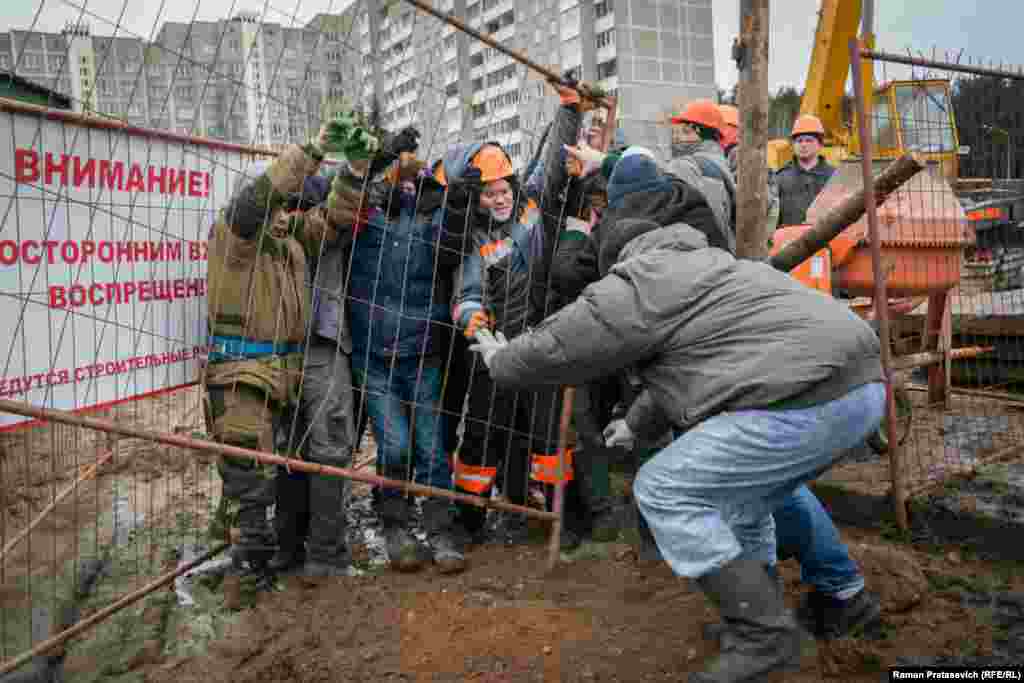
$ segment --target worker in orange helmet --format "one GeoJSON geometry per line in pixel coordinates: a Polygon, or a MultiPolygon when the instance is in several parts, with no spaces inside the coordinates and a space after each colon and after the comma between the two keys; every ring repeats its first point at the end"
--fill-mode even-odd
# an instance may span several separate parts
{"type": "MultiPolygon", "coordinates": [[[[560,104],[542,157],[527,178],[520,180],[506,151],[494,141],[451,147],[434,170],[435,179],[448,187],[445,220],[453,233],[462,230],[466,236],[462,266],[457,273],[452,315],[455,326],[467,340],[473,340],[481,330],[492,330],[513,338],[544,319],[550,261],[564,217],[562,195],[570,181],[564,148],[578,140],[582,113],[592,107],[575,89],[558,85],[560,104]]],[[[496,484],[510,502],[525,506],[531,471],[544,470],[558,452],[558,431],[561,391],[556,387],[533,391],[509,391],[496,386],[477,356],[468,352],[465,361],[470,368],[468,408],[454,469],[455,490],[488,498],[496,484]]],[[[510,545],[527,541],[527,520],[522,514],[503,513],[495,535],[510,545]]],[[[482,539],[487,509],[459,503],[459,522],[472,539],[482,539]]],[[[567,472],[559,472],[562,482],[572,476],[567,472]]]]}
{"type": "Polygon", "coordinates": [[[805,114],[797,118],[792,130],[791,135],[795,158],[775,174],[780,204],[779,226],[797,225],[805,223],[807,210],[835,172],[835,168],[827,162],[822,154],[825,132],[822,122],[817,116],[805,114]]]}
{"type": "Polygon", "coordinates": [[[738,143],[739,127],[739,113],[737,108],[732,105],[723,104],[718,106],[722,115],[724,124],[722,132],[721,143],[723,152],[730,161],[730,164],[734,166],[733,155],[738,143]]]}

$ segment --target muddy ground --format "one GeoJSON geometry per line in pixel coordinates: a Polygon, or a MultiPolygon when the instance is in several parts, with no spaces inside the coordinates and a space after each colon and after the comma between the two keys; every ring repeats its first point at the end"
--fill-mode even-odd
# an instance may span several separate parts
{"type": "MultiPolygon", "coordinates": [[[[364,557],[364,576],[312,583],[295,577],[280,580],[276,591],[251,595],[249,606],[234,613],[221,608],[215,575],[194,580],[187,588],[196,604],[183,608],[172,589],[153,594],[71,648],[64,669],[67,681],[142,681],[154,683],[302,681],[470,681],[512,683],[540,681],[677,681],[716,649],[701,638],[701,626],[717,617],[691,582],[674,577],[664,564],[639,563],[629,543],[587,544],[548,576],[543,571],[546,555],[542,528],[537,527],[535,544],[519,548],[484,544],[471,552],[471,568],[461,576],[445,577],[428,568],[419,574],[397,574],[364,557]]],[[[973,557],[969,551],[948,546],[914,546],[889,537],[896,534],[844,528],[844,537],[864,566],[870,586],[881,595],[885,611],[883,624],[869,633],[825,644],[806,640],[801,671],[765,678],[769,681],[880,681],[887,666],[901,663],[943,660],[1020,662],[1023,641],[1024,577],[1016,576],[1015,565],[973,557]]],[[[796,604],[802,589],[795,563],[781,565],[791,603],[796,604]]]]}
{"type": "MultiPolygon", "coordinates": [[[[154,592],[76,639],[66,649],[59,680],[172,683],[227,681],[470,681],[512,683],[532,681],[676,681],[716,650],[701,638],[702,625],[717,617],[691,582],[674,577],[664,564],[639,563],[633,550],[634,535],[625,531],[616,544],[587,544],[564,560],[555,574],[545,575],[544,527],[535,528],[535,543],[518,549],[486,544],[471,551],[469,571],[449,578],[429,569],[414,575],[394,574],[383,565],[380,536],[365,487],[356,485],[350,517],[351,546],[362,576],[310,584],[295,577],[281,579],[271,592],[245,592],[247,608],[232,612],[222,608],[217,571],[154,592]]],[[[122,444],[119,459],[66,504],[0,567],[0,643],[7,658],[56,630],[82,571],[94,560],[103,565],[93,590],[75,605],[79,618],[88,616],[210,546],[206,524],[220,489],[212,461],[146,444],[122,444]]],[[[1024,658],[1024,580],[1016,564],[978,556],[969,549],[920,534],[902,535],[890,526],[873,531],[844,526],[842,532],[886,609],[880,628],[826,645],[806,640],[801,671],[765,679],[769,681],[880,681],[888,665],[931,662],[1019,664],[1024,658]]],[[[73,479],[81,458],[58,468],[52,440],[26,450],[21,445],[1,465],[0,516],[6,538],[27,522],[56,490],[73,479]]],[[[1021,509],[1024,474],[1009,466],[998,476],[957,487],[955,510],[1021,509]]],[[[959,454],[971,450],[945,434],[963,432],[963,425],[934,419],[926,434],[959,454]]],[[[782,564],[790,604],[796,606],[802,590],[796,564],[782,564]]],[[[167,428],[194,423],[192,411],[159,409],[167,428]]],[[[372,441],[368,441],[356,464],[372,468],[372,441]]],[[[864,469],[885,464],[871,459],[849,464],[864,469]]],[[[623,479],[616,477],[616,493],[626,495],[623,479]]],[[[985,439],[988,426],[971,424],[985,439]]],[[[881,472],[874,489],[886,488],[881,472]]]]}

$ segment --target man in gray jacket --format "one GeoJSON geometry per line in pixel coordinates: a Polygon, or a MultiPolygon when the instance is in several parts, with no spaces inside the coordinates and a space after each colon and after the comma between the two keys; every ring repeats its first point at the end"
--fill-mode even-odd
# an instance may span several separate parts
{"type": "Polygon", "coordinates": [[[496,382],[513,387],[583,384],[631,365],[637,366],[644,388],[624,418],[605,429],[609,445],[624,444],[670,423],[678,437],[640,470],[633,491],[663,555],[676,573],[694,579],[723,614],[722,652],[703,672],[690,675],[691,683],[752,681],[799,662],[799,633],[769,568],[776,562],[772,510],[802,484],[820,475],[881,424],[885,396],[878,338],[868,325],[836,301],[808,289],[764,263],[738,260],[724,250],[709,247],[706,236],[684,224],[662,227],[652,221],[625,219],[602,233],[597,255],[602,279],[586,288],[580,298],[514,341],[485,337],[476,345],[496,382]]]}

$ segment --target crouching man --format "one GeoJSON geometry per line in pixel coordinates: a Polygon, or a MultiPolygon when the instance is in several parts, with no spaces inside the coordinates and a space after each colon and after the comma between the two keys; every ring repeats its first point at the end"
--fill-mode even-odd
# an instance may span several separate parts
{"type": "Polygon", "coordinates": [[[647,220],[623,219],[603,229],[597,249],[600,280],[586,288],[578,299],[528,333],[509,341],[487,335],[476,345],[497,384],[521,388],[553,384],[580,385],[635,364],[644,387],[624,418],[609,425],[605,434],[609,445],[627,444],[667,421],[675,429],[676,439],[642,467],[633,486],[636,499],[664,558],[677,574],[694,579],[720,611],[724,625],[721,654],[700,673],[690,674],[691,683],[763,680],[764,674],[799,664],[799,631],[773,576],[776,558],[772,511],[800,485],[819,476],[881,424],[885,398],[879,341],[869,326],[840,303],[808,289],[765,264],[736,259],[725,250],[709,247],[706,236],[685,224],[663,226],[647,220]]]}

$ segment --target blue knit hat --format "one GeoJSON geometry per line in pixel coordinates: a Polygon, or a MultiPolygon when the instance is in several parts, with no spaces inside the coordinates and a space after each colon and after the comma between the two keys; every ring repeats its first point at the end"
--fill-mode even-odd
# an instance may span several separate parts
{"type": "Polygon", "coordinates": [[[625,195],[637,192],[662,190],[668,187],[668,182],[663,176],[658,167],[652,152],[646,148],[635,146],[631,146],[624,151],[612,170],[608,184],[608,200],[610,208],[615,208],[619,202],[625,195]]]}

